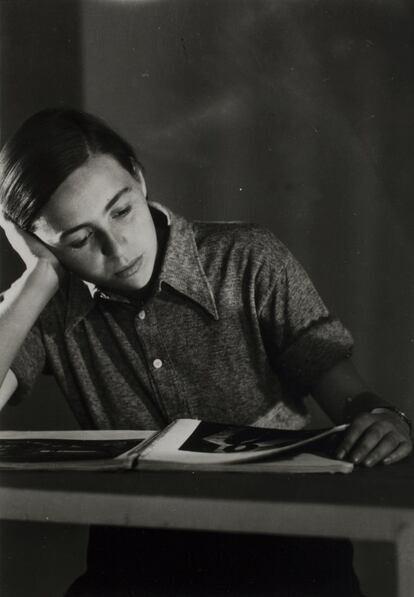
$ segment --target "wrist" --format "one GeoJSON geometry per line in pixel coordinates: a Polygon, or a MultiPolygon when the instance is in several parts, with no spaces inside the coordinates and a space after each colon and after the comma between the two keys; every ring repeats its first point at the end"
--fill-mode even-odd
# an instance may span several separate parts
{"type": "Polygon", "coordinates": [[[54,269],[52,265],[44,260],[39,259],[34,265],[26,270],[21,277],[12,285],[11,290],[15,288],[18,293],[22,292],[31,298],[31,301],[43,308],[50,299],[55,294],[59,287],[59,278],[57,273],[54,269]]]}
{"type": "Polygon", "coordinates": [[[382,408],[393,407],[390,404],[374,392],[364,391],[347,398],[343,410],[343,418],[344,422],[351,422],[357,415],[370,412],[377,408],[382,408]]]}
{"type": "Polygon", "coordinates": [[[371,410],[371,414],[382,414],[394,416],[394,417],[399,419],[399,421],[405,423],[409,431],[410,436],[412,432],[412,424],[409,418],[404,412],[393,406],[389,406],[387,407],[381,407],[375,408],[371,410]]]}
{"type": "Polygon", "coordinates": [[[57,274],[52,269],[50,265],[37,262],[23,272],[20,277],[15,280],[7,290],[3,291],[0,295],[0,302],[2,305],[2,315],[15,309],[19,316],[12,316],[17,327],[21,320],[25,320],[27,314],[39,314],[56,292],[59,286],[57,274]]]}
{"type": "Polygon", "coordinates": [[[345,422],[351,422],[357,415],[365,413],[378,414],[389,414],[397,417],[406,424],[411,434],[412,430],[412,425],[408,416],[402,411],[373,392],[365,391],[347,399],[343,412],[343,418],[345,422]]]}
{"type": "Polygon", "coordinates": [[[42,284],[54,292],[57,290],[63,278],[64,273],[64,269],[59,261],[53,262],[49,259],[39,258],[34,265],[27,270],[27,276],[36,281],[40,279],[42,284]]]}

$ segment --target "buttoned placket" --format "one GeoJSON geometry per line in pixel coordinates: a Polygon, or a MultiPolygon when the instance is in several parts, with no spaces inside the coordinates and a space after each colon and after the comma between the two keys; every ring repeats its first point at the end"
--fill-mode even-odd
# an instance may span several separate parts
{"type": "Polygon", "coordinates": [[[175,382],[175,374],[172,363],[168,354],[168,347],[165,346],[165,341],[166,335],[163,331],[161,322],[157,320],[156,307],[156,297],[154,297],[139,309],[135,318],[135,327],[144,356],[147,364],[147,368],[156,400],[163,411],[169,420],[183,416],[189,416],[188,408],[179,394],[177,386],[175,382]]]}

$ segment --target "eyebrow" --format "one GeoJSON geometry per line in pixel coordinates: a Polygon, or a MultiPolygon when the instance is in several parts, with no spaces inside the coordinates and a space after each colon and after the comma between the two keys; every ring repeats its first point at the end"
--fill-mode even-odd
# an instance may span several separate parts
{"type": "MultiPolygon", "coordinates": [[[[128,186],[123,188],[119,191],[109,200],[104,209],[104,212],[107,213],[118,201],[123,195],[131,191],[131,187],[128,186]]],[[[61,239],[63,239],[77,231],[87,226],[87,223],[83,223],[76,226],[65,231],[61,235],[61,239]]]]}

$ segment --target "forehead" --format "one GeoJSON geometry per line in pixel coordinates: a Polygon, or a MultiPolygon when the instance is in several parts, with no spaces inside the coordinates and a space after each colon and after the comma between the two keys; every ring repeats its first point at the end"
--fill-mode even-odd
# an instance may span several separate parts
{"type": "Polygon", "coordinates": [[[113,196],[126,185],[131,185],[134,179],[115,159],[108,155],[99,155],[92,157],[83,165],[72,172],[56,190],[40,213],[37,223],[37,228],[42,229],[47,228],[57,232],[79,225],[90,220],[96,214],[101,213],[104,207],[113,196]]]}

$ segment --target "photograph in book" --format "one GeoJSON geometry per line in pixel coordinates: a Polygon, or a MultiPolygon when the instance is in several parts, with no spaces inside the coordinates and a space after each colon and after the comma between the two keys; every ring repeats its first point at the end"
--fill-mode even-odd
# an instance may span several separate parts
{"type": "Polygon", "coordinates": [[[353,468],[352,463],[335,459],[334,450],[347,425],[315,430],[295,430],[273,429],[213,423],[192,419],[178,419],[144,445],[140,451],[138,460],[140,468],[154,467],[189,468],[212,470],[252,471],[257,470],[279,472],[350,472],[353,468]]]}
{"type": "Polygon", "coordinates": [[[342,426],[319,430],[303,430],[293,431],[211,423],[193,419],[178,419],[159,432],[126,430],[112,431],[15,432],[7,431],[0,432],[0,468],[4,470],[117,470],[122,469],[211,470],[246,472],[351,472],[353,464],[333,458],[333,449],[346,426],[342,426]]]}
{"type": "Polygon", "coordinates": [[[196,452],[218,454],[242,454],[246,452],[260,452],[271,449],[293,448],[297,443],[301,444],[307,441],[315,441],[315,437],[326,434],[330,435],[335,432],[339,434],[344,427],[322,430],[292,430],[261,428],[247,426],[227,425],[219,423],[211,423],[200,421],[186,441],[180,446],[179,451],[196,452]]]}

